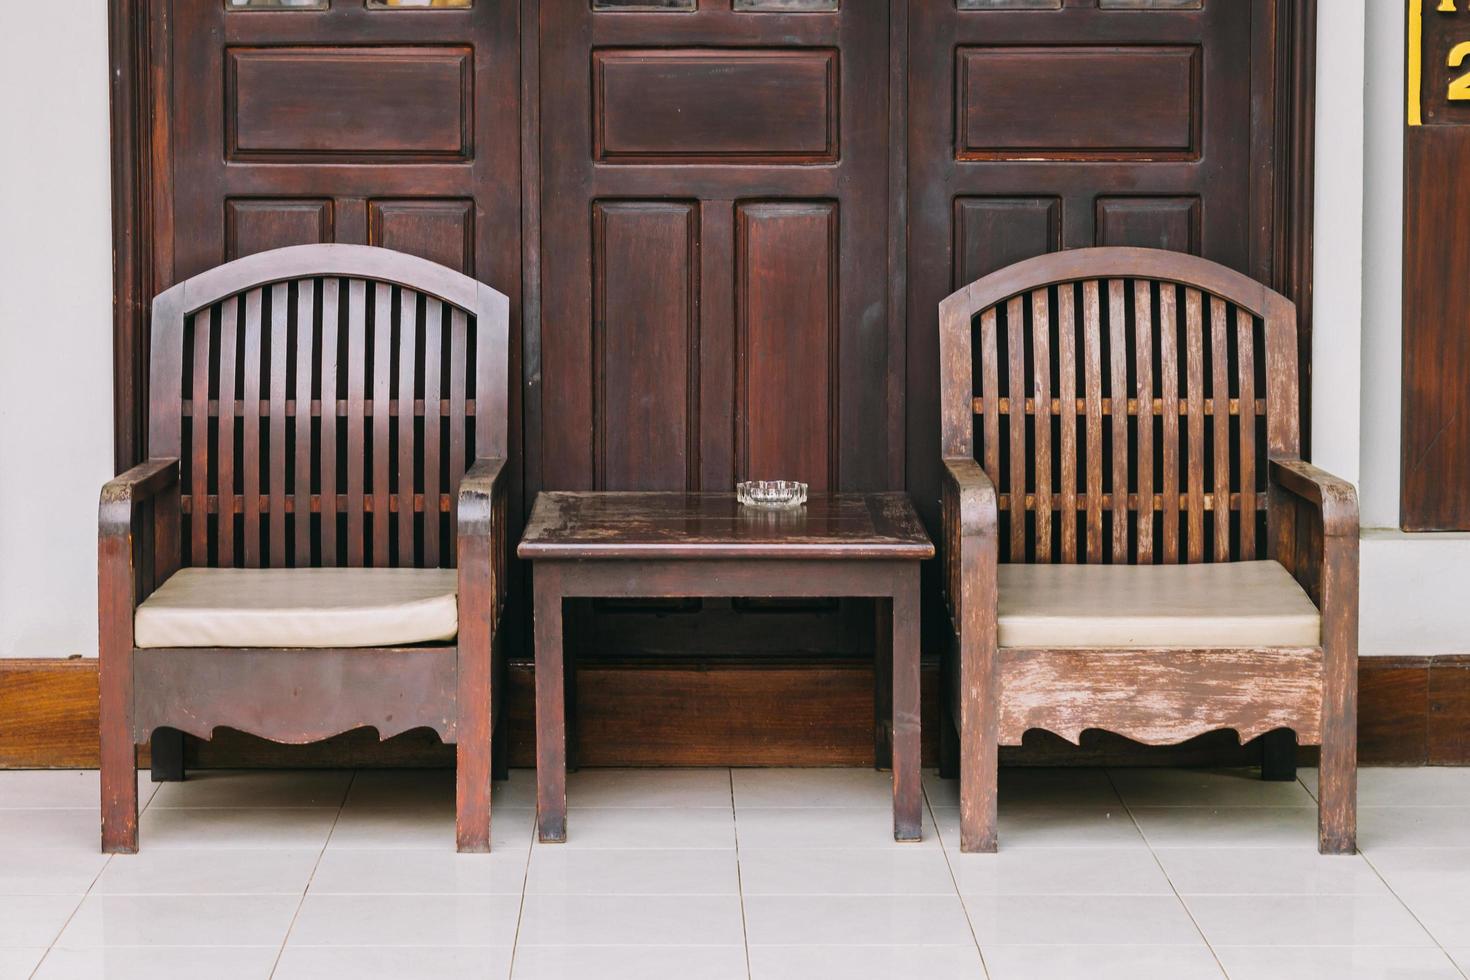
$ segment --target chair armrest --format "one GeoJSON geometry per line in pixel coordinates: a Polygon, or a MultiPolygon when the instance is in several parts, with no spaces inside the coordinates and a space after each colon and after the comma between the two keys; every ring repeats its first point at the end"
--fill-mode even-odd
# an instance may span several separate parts
{"type": "Polygon", "coordinates": [[[1356,489],[1350,483],[1298,458],[1272,458],[1269,462],[1270,483],[1314,507],[1320,515],[1323,536],[1329,538],[1348,537],[1357,538],[1359,531],[1359,513],[1356,489]]]}
{"type": "Polygon", "coordinates": [[[478,458],[461,481],[456,504],[456,528],[460,594],[463,601],[481,603],[491,607],[492,624],[499,621],[499,608],[505,597],[507,498],[507,466],[505,458],[478,458]]]}
{"type": "Polygon", "coordinates": [[[943,558],[945,589],[953,624],[957,633],[963,631],[965,622],[972,621],[971,634],[981,627],[975,618],[986,608],[994,609],[996,590],[998,499],[993,483],[980,465],[971,457],[945,458],[942,490],[943,558]]]}
{"type": "Polygon", "coordinates": [[[504,495],[505,489],[506,459],[498,457],[494,458],[484,457],[477,459],[462,479],[458,493],[456,515],[456,534],[461,539],[469,536],[493,534],[495,521],[494,506],[497,495],[504,495]]]}
{"type": "Polygon", "coordinates": [[[177,486],[179,479],[179,459],[175,457],[150,459],[133,467],[104,484],[100,495],[99,510],[99,535],[125,535],[131,532],[133,516],[138,505],[171,487],[177,486]]]}
{"type": "MultiPolygon", "coordinates": [[[[99,645],[105,673],[120,668],[126,675],[131,669],[127,664],[133,641],[133,616],[140,593],[145,596],[154,587],[153,574],[159,567],[149,561],[142,545],[151,543],[151,529],[135,535],[135,525],[141,505],[170,489],[177,491],[180,473],[177,457],[149,459],[107,482],[100,492],[98,525],[99,645]],[[141,567],[144,581],[138,582],[141,567]]],[[[167,567],[175,567],[176,554],[167,567]]],[[[177,507],[171,522],[176,526],[177,507]]]]}
{"type": "MultiPolygon", "coordinates": [[[[971,457],[945,458],[944,488],[946,496],[955,506],[953,517],[958,520],[958,529],[960,537],[970,537],[995,532],[998,518],[998,499],[994,485],[979,463],[971,457]]],[[[946,511],[946,522],[951,518],[946,511]]]]}

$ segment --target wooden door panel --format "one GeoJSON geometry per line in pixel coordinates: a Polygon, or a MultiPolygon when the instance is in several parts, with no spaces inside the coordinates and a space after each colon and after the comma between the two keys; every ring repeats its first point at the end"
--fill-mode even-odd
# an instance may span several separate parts
{"type": "Polygon", "coordinates": [[[465,46],[372,47],[343,45],[327,47],[272,47],[230,46],[225,52],[227,156],[232,160],[281,157],[304,160],[322,157],[376,159],[430,157],[468,158],[473,155],[472,107],[474,103],[473,49],[465,46]]]}
{"type": "Polygon", "coordinates": [[[416,255],[472,275],[475,268],[475,201],[471,198],[438,200],[432,199],[400,198],[368,201],[368,243],[416,255]]]}
{"type": "Polygon", "coordinates": [[[310,199],[229,198],[224,201],[225,240],[225,258],[231,259],[271,249],[293,245],[330,242],[334,240],[334,205],[332,200],[320,198],[310,199]]]}
{"type": "Polygon", "coordinates": [[[1114,197],[1098,197],[1096,205],[1096,244],[1100,246],[1133,246],[1161,248],[1196,254],[1200,251],[1201,198],[1196,196],[1118,196],[1114,197]]]}
{"type": "Polygon", "coordinates": [[[212,2],[174,4],[173,73],[190,83],[173,88],[173,268],[164,270],[160,288],[247,251],[307,240],[386,245],[439,261],[478,277],[510,295],[515,316],[519,297],[519,118],[518,17],[514,4],[479,2],[467,10],[369,10],[359,3],[337,3],[325,11],[261,10],[235,14],[212,2]],[[328,218],[313,226],[302,208],[324,204],[328,218]],[[271,212],[268,201],[291,201],[271,212]]]}
{"type": "Polygon", "coordinates": [[[957,197],[954,203],[954,254],[952,288],[957,289],[983,276],[1020,260],[1061,248],[1061,201],[1059,197],[1038,196],[1021,198],[997,197],[957,197]]]}
{"type": "Polygon", "coordinates": [[[642,489],[669,490],[697,489],[699,482],[697,463],[699,340],[698,301],[700,271],[698,207],[695,202],[649,201],[596,202],[593,215],[594,339],[594,414],[599,426],[594,436],[594,466],[596,485],[609,490],[642,489]]]}
{"type": "Polygon", "coordinates": [[[831,162],[838,154],[838,52],[831,49],[638,49],[594,51],[594,158],[601,162],[679,163],[720,161],[734,164],[831,162]]]}
{"type": "Polygon", "coordinates": [[[838,483],[836,451],[838,422],[835,385],[839,273],[836,259],[838,210],[833,202],[761,202],[737,207],[737,371],[738,479],[800,479],[816,490],[834,489],[838,483]]]}
{"type": "Polygon", "coordinates": [[[886,95],[875,99],[865,80],[886,77],[888,12],[884,5],[764,4],[733,7],[730,0],[704,0],[692,14],[674,6],[551,0],[542,4],[542,384],[541,473],[543,489],[638,488],[726,489],[745,475],[804,479],[820,488],[883,486],[900,447],[888,445],[886,95]],[[630,403],[633,382],[648,389],[630,403]]]}
{"type": "Polygon", "coordinates": [[[1005,159],[1018,153],[1058,158],[1079,152],[1091,159],[1156,159],[1163,155],[1187,159],[1197,155],[1199,48],[1187,46],[1117,46],[1108,48],[1054,45],[1031,47],[964,46],[958,49],[956,75],[957,159],[1005,159]]]}
{"type": "Polygon", "coordinates": [[[937,306],[945,294],[1009,263],[1057,249],[1124,244],[1194,252],[1266,280],[1269,276],[1271,109],[1261,102],[1273,67],[1260,37],[1278,19],[1275,0],[1119,0],[946,0],[910,5],[908,385],[908,486],[926,519],[936,519],[938,497],[937,306]]]}

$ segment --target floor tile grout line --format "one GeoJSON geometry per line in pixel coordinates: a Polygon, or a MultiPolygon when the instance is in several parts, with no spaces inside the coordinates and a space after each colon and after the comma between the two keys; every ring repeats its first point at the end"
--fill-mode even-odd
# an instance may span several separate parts
{"type": "MultiPolygon", "coordinates": [[[[510,960],[507,971],[507,980],[513,979],[516,959],[520,948],[519,933],[524,920],[524,914],[529,876],[529,868],[538,842],[539,813],[533,818],[530,830],[531,840],[526,850],[526,863],[523,872],[517,912],[517,917],[515,933],[512,939],[510,960]]],[[[494,813],[492,785],[492,815],[494,813]]],[[[492,818],[492,837],[493,835],[493,816],[492,818]]]]}
{"type": "Polygon", "coordinates": [[[1430,938],[1450,962],[1453,967],[1462,977],[1469,976],[1466,972],[1449,952],[1445,945],[1421,919],[1414,909],[1398,892],[1373,862],[1367,851],[1360,846],[1358,853],[1391,894],[1430,938]]]}
{"type": "Polygon", "coordinates": [[[922,786],[922,778],[921,785],[925,806],[939,844],[939,849],[944,858],[947,870],[954,888],[954,894],[958,899],[975,948],[981,960],[982,972],[986,978],[991,977],[984,950],[979,942],[965,897],[960,888],[954,868],[950,858],[949,849],[945,844],[943,835],[933,811],[934,807],[927,788],[922,786]]]}
{"type": "Polygon", "coordinates": [[[78,898],[77,903],[50,941],[41,957],[31,971],[27,974],[28,978],[34,978],[40,970],[46,960],[56,948],[56,944],[69,926],[87,898],[91,896],[92,890],[103,873],[115,858],[115,854],[108,854],[102,865],[89,883],[86,889],[78,898]]]}
{"type": "Polygon", "coordinates": [[[740,907],[742,930],[742,936],[745,954],[747,980],[753,980],[753,967],[750,954],[750,945],[745,906],[745,893],[740,856],[738,815],[739,811],[733,777],[734,767],[727,767],[726,771],[730,792],[730,808],[735,845],[734,851],[737,881],[737,891],[740,907]]]}
{"type": "Polygon", "coordinates": [[[313,867],[301,892],[300,898],[274,960],[268,978],[274,978],[305,901],[330,841],[343,812],[359,771],[354,769],[348,779],[343,791],[334,819],[322,844],[313,867]]]}
{"type": "Polygon", "coordinates": [[[1215,949],[1197,920],[1191,907],[1179,891],[1143,829],[1113,777],[1112,769],[1104,767],[1103,772],[1105,777],[1118,798],[1120,804],[1148,848],[1149,853],[1168,883],[1173,895],[1185,912],[1220,971],[1222,977],[1228,979],[1228,972],[1215,949]]]}

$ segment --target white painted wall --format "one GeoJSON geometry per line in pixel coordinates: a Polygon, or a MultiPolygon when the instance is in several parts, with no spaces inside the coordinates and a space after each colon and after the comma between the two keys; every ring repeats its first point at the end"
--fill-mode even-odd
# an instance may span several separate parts
{"type": "Polygon", "coordinates": [[[0,657],[96,655],[96,510],[99,487],[111,474],[112,448],[110,197],[107,22],[105,0],[0,1],[0,211],[0,657]]]}
{"type": "Polygon", "coordinates": [[[1359,478],[1359,438],[1356,424],[1360,411],[1363,233],[1364,111],[1365,5],[1392,6],[1381,0],[1333,0],[1320,6],[1318,32],[1314,257],[1313,280],[1313,401],[1311,442],[1313,462],[1356,484],[1359,478]]]}

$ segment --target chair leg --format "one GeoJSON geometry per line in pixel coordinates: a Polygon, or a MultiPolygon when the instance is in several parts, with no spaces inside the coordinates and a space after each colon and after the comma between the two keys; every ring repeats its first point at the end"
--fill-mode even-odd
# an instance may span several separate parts
{"type": "Polygon", "coordinates": [[[151,739],[151,777],[153,782],[182,781],[185,777],[184,750],[184,734],[176,729],[164,727],[155,730],[151,739]]]}
{"type": "Polygon", "coordinates": [[[962,771],[960,780],[961,836],[961,852],[966,853],[995,853],[998,848],[998,817],[997,808],[998,786],[998,748],[993,744],[986,746],[968,744],[962,732],[962,771]]]}
{"type": "MultiPolygon", "coordinates": [[[[1355,725],[1355,711],[1347,711],[1333,723],[1324,724],[1319,771],[1319,852],[1325,854],[1352,854],[1356,853],[1357,801],[1357,751],[1355,725]]],[[[1351,702],[1354,691],[1342,699],[1351,702]]]]}
{"type": "Polygon", "coordinates": [[[1278,729],[1262,736],[1262,753],[1261,776],[1262,780],[1288,782],[1296,779],[1296,735],[1291,729],[1278,729]]]}
{"type": "Polygon", "coordinates": [[[129,732],[111,730],[114,726],[105,723],[102,727],[100,771],[101,793],[102,852],[110,854],[132,854],[138,852],[138,806],[136,750],[129,732]]]}
{"type": "Polygon", "coordinates": [[[462,853],[485,853],[491,851],[491,758],[493,751],[489,739],[459,742],[456,749],[456,828],[457,850],[462,853]]]}
{"type": "Polygon", "coordinates": [[[960,785],[961,851],[965,853],[996,853],[998,845],[998,746],[997,742],[998,706],[993,690],[987,685],[985,691],[969,693],[961,707],[962,716],[959,734],[961,766],[960,785]]]}

